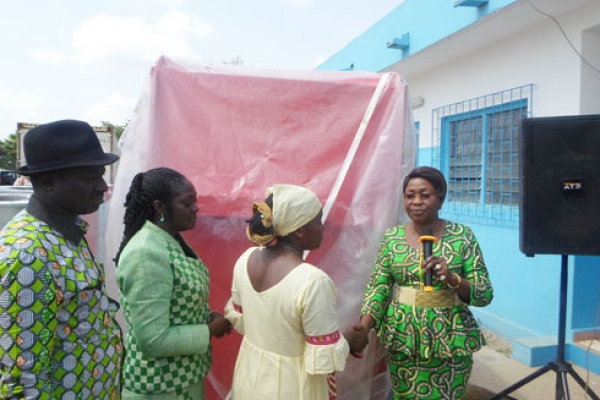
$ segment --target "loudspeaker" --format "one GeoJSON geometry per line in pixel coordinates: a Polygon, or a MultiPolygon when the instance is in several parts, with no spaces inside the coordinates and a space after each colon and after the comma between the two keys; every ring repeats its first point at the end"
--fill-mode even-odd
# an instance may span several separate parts
{"type": "Polygon", "coordinates": [[[600,115],[582,115],[553,117],[527,118],[523,119],[520,126],[519,137],[521,190],[520,205],[520,250],[529,257],[538,254],[600,255],[600,115]]]}

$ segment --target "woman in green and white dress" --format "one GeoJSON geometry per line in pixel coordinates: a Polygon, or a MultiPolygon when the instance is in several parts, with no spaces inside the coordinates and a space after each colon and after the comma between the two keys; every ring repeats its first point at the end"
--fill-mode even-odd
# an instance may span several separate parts
{"type": "Polygon", "coordinates": [[[135,175],[126,198],[125,227],[124,236],[116,258],[117,268],[116,276],[127,326],[125,342],[126,356],[123,368],[122,399],[131,400],[204,399],[204,380],[211,365],[211,336],[220,337],[230,332],[230,324],[221,314],[209,311],[209,274],[207,268],[181,236],[180,232],[195,228],[198,207],[196,190],[190,181],[178,172],[167,168],[159,168],[135,175]]]}

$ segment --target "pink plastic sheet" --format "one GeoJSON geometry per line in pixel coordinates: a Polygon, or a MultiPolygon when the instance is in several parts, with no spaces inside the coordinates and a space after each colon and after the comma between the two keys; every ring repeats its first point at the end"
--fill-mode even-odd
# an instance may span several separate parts
{"type": "MultiPolygon", "coordinates": [[[[230,294],[232,270],[236,259],[250,244],[245,235],[245,221],[250,215],[252,201],[263,201],[266,187],[278,183],[303,185],[315,191],[324,205],[325,236],[322,246],[308,255],[307,261],[319,266],[331,276],[338,288],[338,305],[342,330],[358,321],[361,300],[384,230],[404,219],[401,191],[402,177],[415,165],[415,130],[409,106],[407,84],[395,73],[305,71],[299,72],[259,70],[236,66],[183,63],[162,56],[152,70],[149,85],[122,140],[122,154],[108,210],[105,260],[113,259],[122,235],[123,203],[132,178],[138,172],[161,166],[173,167],[188,177],[197,187],[199,211],[196,229],[183,234],[209,268],[211,276],[211,309],[222,310],[230,294]]],[[[346,370],[338,375],[340,399],[385,399],[390,386],[381,348],[373,334],[362,359],[349,358],[346,370]]],[[[228,399],[235,359],[242,336],[234,333],[223,339],[213,341],[214,364],[207,381],[207,399],[228,399]]],[[[109,265],[109,289],[115,296],[114,266],[109,265]]]]}

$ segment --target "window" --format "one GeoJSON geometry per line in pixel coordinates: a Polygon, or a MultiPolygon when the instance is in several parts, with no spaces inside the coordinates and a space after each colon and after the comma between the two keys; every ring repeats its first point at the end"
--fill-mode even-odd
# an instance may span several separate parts
{"type": "Polygon", "coordinates": [[[433,128],[438,137],[439,147],[437,164],[444,173],[448,181],[447,203],[443,208],[455,214],[518,222],[519,188],[519,174],[518,134],[521,119],[529,115],[532,101],[532,84],[451,105],[433,110],[433,128]]]}
{"type": "Polygon", "coordinates": [[[449,187],[448,197],[449,201],[459,201],[473,203],[497,204],[511,206],[517,206],[519,189],[518,174],[518,132],[520,120],[526,113],[526,103],[524,107],[522,102],[506,104],[503,108],[511,108],[507,110],[499,110],[489,109],[448,118],[448,130],[442,135],[447,136],[449,151],[447,159],[447,175],[449,187]]]}

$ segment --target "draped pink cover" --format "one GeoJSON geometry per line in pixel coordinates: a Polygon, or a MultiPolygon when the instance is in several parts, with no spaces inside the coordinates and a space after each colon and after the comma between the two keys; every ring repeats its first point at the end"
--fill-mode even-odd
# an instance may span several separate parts
{"type": "MultiPolygon", "coordinates": [[[[404,219],[401,190],[403,176],[415,165],[416,140],[406,83],[396,73],[296,71],[259,70],[236,66],[195,64],[161,57],[152,70],[148,86],[122,139],[122,153],[108,211],[104,260],[112,260],[122,236],[123,203],[132,178],[138,172],[161,166],[173,167],[188,177],[197,187],[199,211],[196,229],[183,234],[207,265],[211,274],[211,309],[222,310],[230,294],[232,271],[236,259],[251,244],[245,237],[245,220],[250,216],[251,202],[265,199],[265,187],[278,183],[303,185],[314,191],[323,203],[326,229],[322,246],[308,255],[307,261],[319,266],[331,276],[338,288],[338,305],[342,330],[358,321],[361,300],[384,230],[404,219]]],[[[373,335],[363,358],[349,360],[346,370],[338,375],[340,399],[385,399],[389,385],[381,349],[373,335]]],[[[223,339],[213,341],[214,365],[208,378],[207,399],[226,399],[230,387],[240,336],[233,334],[223,339]]],[[[117,295],[113,265],[108,265],[111,293],[117,295]]]]}

